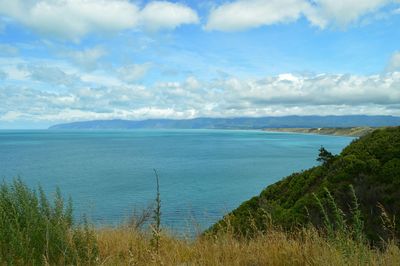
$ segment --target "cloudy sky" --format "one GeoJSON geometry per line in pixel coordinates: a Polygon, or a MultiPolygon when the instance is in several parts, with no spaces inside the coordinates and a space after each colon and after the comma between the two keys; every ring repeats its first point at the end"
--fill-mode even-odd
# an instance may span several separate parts
{"type": "Polygon", "coordinates": [[[115,119],[219,117],[309,114],[369,114],[400,115],[400,0],[219,0],[145,1],[111,0],[0,0],[0,128],[42,128],[56,123],[97,119],[115,119]]]}

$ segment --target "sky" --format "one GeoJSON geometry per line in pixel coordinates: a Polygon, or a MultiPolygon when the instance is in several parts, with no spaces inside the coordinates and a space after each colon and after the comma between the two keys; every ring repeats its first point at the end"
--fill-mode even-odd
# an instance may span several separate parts
{"type": "Polygon", "coordinates": [[[139,120],[151,118],[166,118],[183,119],[199,117],[223,117],[303,115],[338,115],[355,114],[400,116],[400,0],[237,0],[197,1],[191,0],[171,1],[85,0],[0,0],[0,129],[13,128],[45,128],[54,124],[76,121],[103,119],[124,119],[139,120]]]}

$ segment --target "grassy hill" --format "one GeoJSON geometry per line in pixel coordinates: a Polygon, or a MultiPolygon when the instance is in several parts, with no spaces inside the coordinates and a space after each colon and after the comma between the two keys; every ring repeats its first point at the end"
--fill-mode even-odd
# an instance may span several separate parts
{"type": "Polygon", "coordinates": [[[376,242],[394,235],[399,236],[400,232],[395,226],[394,217],[400,215],[400,127],[379,129],[354,141],[337,156],[332,156],[324,150],[320,156],[321,165],[302,172],[293,174],[274,184],[269,186],[257,196],[245,202],[210,229],[215,232],[227,228],[227,224],[237,233],[248,235],[260,230],[264,231],[268,229],[268,218],[275,224],[282,226],[287,229],[311,223],[318,227],[324,227],[330,220],[333,227],[340,227],[338,219],[347,224],[351,223],[354,217],[355,208],[359,208],[363,224],[363,231],[370,240],[376,242]],[[354,206],[353,187],[360,207],[354,206]]]}

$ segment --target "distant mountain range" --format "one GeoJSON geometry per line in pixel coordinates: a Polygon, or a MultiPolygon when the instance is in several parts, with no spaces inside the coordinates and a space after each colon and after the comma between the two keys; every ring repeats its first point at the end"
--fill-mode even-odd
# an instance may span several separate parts
{"type": "Polygon", "coordinates": [[[256,118],[252,117],[228,118],[198,118],[181,120],[167,119],[151,119],[138,121],[126,120],[100,120],[76,122],[56,125],[50,127],[49,129],[128,129],[252,129],[275,128],[305,128],[340,127],[356,127],[367,126],[371,127],[392,126],[396,126],[400,125],[400,117],[390,116],[344,115],[346,116],[293,116],[271,117],[260,117],[256,118]]]}

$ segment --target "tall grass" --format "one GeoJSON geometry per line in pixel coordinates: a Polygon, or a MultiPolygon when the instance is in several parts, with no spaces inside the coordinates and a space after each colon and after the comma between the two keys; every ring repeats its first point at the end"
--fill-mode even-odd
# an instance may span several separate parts
{"type": "Polygon", "coordinates": [[[356,194],[353,186],[349,184],[349,188],[352,200],[350,208],[350,212],[351,216],[347,218],[343,210],[339,208],[334,198],[328,189],[324,187],[324,191],[326,195],[325,204],[323,204],[320,198],[315,194],[313,194],[315,200],[317,205],[320,209],[323,219],[323,221],[328,238],[333,239],[337,239],[342,237],[347,238],[351,238],[360,243],[366,242],[364,235],[364,224],[362,215],[356,194]]]}
{"type": "MultiPolygon", "coordinates": [[[[161,201],[158,185],[153,220],[147,231],[135,226],[123,226],[115,228],[93,228],[86,222],[80,225],[74,225],[72,217],[72,205],[69,201],[66,205],[58,189],[51,203],[40,188],[36,191],[28,189],[19,179],[10,184],[3,183],[0,188],[0,265],[400,265],[400,249],[395,240],[387,242],[384,248],[380,249],[369,246],[363,235],[363,222],[354,189],[350,188],[353,198],[351,206],[352,217],[346,217],[338,207],[332,195],[326,190],[327,195],[325,202],[315,197],[321,208],[321,212],[327,227],[322,230],[312,226],[295,228],[290,231],[285,231],[274,225],[271,219],[266,219],[269,229],[255,234],[253,238],[239,237],[231,227],[214,235],[202,235],[194,239],[185,239],[161,230],[161,201]]],[[[390,228],[394,227],[394,220],[386,213],[385,221],[391,224],[390,228]]],[[[159,178],[156,172],[157,184],[159,178]]],[[[147,211],[145,217],[149,217],[147,211]]]]}
{"type": "Polygon", "coordinates": [[[104,229],[96,231],[100,253],[100,261],[102,265],[400,265],[400,248],[392,243],[382,250],[357,245],[352,239],[348,239],[348,243],[354,245],[353,253],[345,254],[342,249],[328,241],[324,234],[314,228],[305,228],[293,231],[289,233],[278,230],[272,230],[267,233],[258,235],[251,239],[243,239],[226,232],[213,237],[203,237],[192,240],[179,238],[163,233],[161,237],[161,244],[157,255],[151,244],[151,234],[134,230],[130,231],[118,229],[104,229]]]}
{"type": "Polygon", "coordinates": [[[72,205],[71,201],[65,204],[60,191],[57,189],[53,202],[50,202],[41,188],[37,191],[30,189],[17,178],[10,184],[3,182],[0,187],[0,264],[15,265],[71,264],[77,264],[81,263],[90,264],[94,263],[97,257],[98,251],[94,233],[86,222],[81,226],[73,226],[72,205]]]}
{"type": "Polygon", "coordinates": [[[159,181],[159,177],[156,169],[154,169],[155,176],[156,180],[156,195],[154,213],[153,218],[154,222],[151,225],[152,234],[152,238],[151,243],[157,254],[159,253],[160,246],[161,230],[161,201],[160,194],[159,181]]]}
{"type": "Polygon", "coordinates": [[[357,254],[358,259],[357,264],[360,265],[368,264],[369,260],[369,252],[371,248],[364,234],[364,223],[357,197],[353,186],[351,184],[349,188],[352,199],[350,210],[350,217],[346,217],[345,213],[338,206],[333,196],[327,188],[323,189],[326,195],[325,206],[322,202],[319,197],[314,194],[315,201],[319,207],[323,217],[325,228],[322,228],[322,232],[326,234],[326,241],[334,245],[335,248],[339,250],[345,257],[350,258],[357,254]]]}
{"type": "MultiPolygon", "coordinates": [[[[203,235],[195,239],[183,239],[163,233],[158,235],[159,246],[157,250],[154,249],[154,233],[131,229],[129,232],[119,229],[102,229],[97,231],[100,254],[100,259],[103,265],[243,265],[400,265],[400,250],[398,245],[393,241],[388,242],[384,249],[371,247],[366,240],[363,233],[363,219],[358,201],[353,187],[349,186],[352,198],[351,207],[351,217],[346,217],[343,211],[339,208],[330,192],[325,188],[326,197],[323,205],[319,197],[315,196],[325,222],[325,228],[317,229],[312,226],[295,228],[288,232],[273,224],[272,219],[266,219],[269,230],[265,231],[260,231],[251,238],[236,235],[227,218],[226,228],[212,235],[203,235]]],[[[386,220],[390,221],[386,213],[386,220]]],[[[161,217],[156,217],[156,221],[161,217]]]]}

